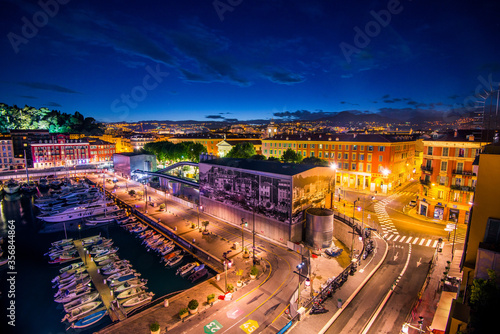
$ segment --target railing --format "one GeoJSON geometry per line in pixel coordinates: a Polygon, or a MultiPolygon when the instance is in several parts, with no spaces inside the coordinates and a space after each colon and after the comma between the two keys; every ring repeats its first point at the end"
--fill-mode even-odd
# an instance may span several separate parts
{"type": "Polygon", "coordinates": [[[453,172],[452,173],[456,175],[472,176],[476,176],[476,174],[471,171],[457,170],[453,170],[453,172]]]}
{"type": "Polygon", "coordinates": [[[462,191],[473,192],[475,191],[475,187],[466,186],[458,185],[451,185],[450,188],[452,190],[457,190],[462,191]]]}
{"type": "Polygon", "coordinates": [[[430,186],[431,183],[430,180],[427,180],[423,179],[425,180],[420,179],[420,183],[423,185],[428,186],[430,186]]]}
{"type": "Polygon", "coordinates": [[[421,169],[423,172],[427,172],[432,173],[433,171],[433,167],[427,166],[422,165],[421,168],[421,169]]]}

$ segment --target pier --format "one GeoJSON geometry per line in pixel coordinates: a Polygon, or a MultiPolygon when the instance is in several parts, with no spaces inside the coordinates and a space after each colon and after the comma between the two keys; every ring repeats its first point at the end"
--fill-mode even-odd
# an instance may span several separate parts
{"type": "Polygon", "coordinates": [[[106,278],[98,272],[97,266],[90,256],[89,256],[84,248],[81,240],[75,240],[74,244],[82,260],[85,264],[85,268],[86,268],[93,283],[96,288],[105,307],[108,311],[109,317],[110,315],[112,321],[122,320],[126,318],[126,314],[122,312],[121,308],[112,306],[112,302],[114,301],[114,296],[112,291],[106,283],[106,278]]]}

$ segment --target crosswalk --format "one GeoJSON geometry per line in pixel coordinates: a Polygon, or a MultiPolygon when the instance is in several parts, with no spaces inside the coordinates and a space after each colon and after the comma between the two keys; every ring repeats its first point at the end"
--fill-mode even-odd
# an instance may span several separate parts
{"type": "Polygon", "coordinates": [[[388,241],[403,243],[416,245],[435,248],[437,247],[439,240],[435,239],[422,238],[409,236],[403,236],[392,234],[382,234],[383,238],[388,241]]]}
{"type": "Polygon", "coordinates": [[[387,204],[401,196],[401,193],[396,193],[378,202],[374,205],[374,209],[383,233],[389,233],[397,235],[399,234],[396,228],[387,212],[385,208],[387,204]]]}

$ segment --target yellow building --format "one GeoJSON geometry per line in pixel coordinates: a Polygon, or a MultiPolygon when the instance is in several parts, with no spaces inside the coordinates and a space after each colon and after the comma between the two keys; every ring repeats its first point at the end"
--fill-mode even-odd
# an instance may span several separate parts
{"type": "Polygon", "coordinates": [[[262,140],[262,154],[268,158],[273,157],[280,158],[287,149],[292,149],[303,157],[316,157],[336,166],[336,184],[342,189],[348,189],[366,190],[385,193],[391,192],[396,187],[413,178],[416,172],[415,159],[415,151],[416,135],[365,134],[348,134],[316,134],[278,135],[262,140]]]}
{"type": "Polygon", "coordinates": [[[132,146],[129,138],[120,137],[116,137],[111,135],[103,135],[101,136],[89,136],[92,138],[96,138],[115,144],[115,149],[116,153],[120,153],[133,152],[133,148],[132,146]]]}

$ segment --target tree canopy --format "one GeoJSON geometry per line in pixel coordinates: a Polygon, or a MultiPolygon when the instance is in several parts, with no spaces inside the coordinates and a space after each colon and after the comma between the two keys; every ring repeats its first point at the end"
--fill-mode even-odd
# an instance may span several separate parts
{"type": "Polygon", "coordinates": [[[293,149],[289,148],[283,153],[283,154],[281,157],[281,161],[289,163],[299,163],[302,161],[302,157],[300,153],[294,151],[293,149]]]}
{"type": "Polygon", "coordinates": [[[319,166],[328,167],[329,165],[328,161],[315,157],[306,157],[308,158],[304,158],[301,162],[301,164],[306,164],[319,166]]]}
{"type": "Polygon", "coordinates": [[[61,113],[60,111],[50,110],[44,107],[38,109],[26,105],[23,109],[15,106],[9,106],[0,102],[0,132],[5,133],[15,129],[26,130],[37,129],[48,130],[52,133],[82,133],[86,135],[102,135],[105,129],[103,124],[97,122],[93,117],[85,117],[77,111],[73,114],[61,113]]]}
{"type": "Polygon", "coordinates": [[[175,162],[183,161],[187,161],[199,162],[199,157],[201,153],[206,153],[207,151],[205,146],[200,143],[190,142],[182,142],[177,144],[167,141],[161,141],[148,143],[144,146],[144,151],[155,155],[160,163],[163,164],[168,161],[175,162]]]}
{"type": "Polygon", "coordinates": [[[256,154],[255,149],[253,144],[248,142],[242,142],[244,143],[239,143],[232,147],[232,148],[228,153],[226,157],[231,158],[250,158],[256,154]]]}

